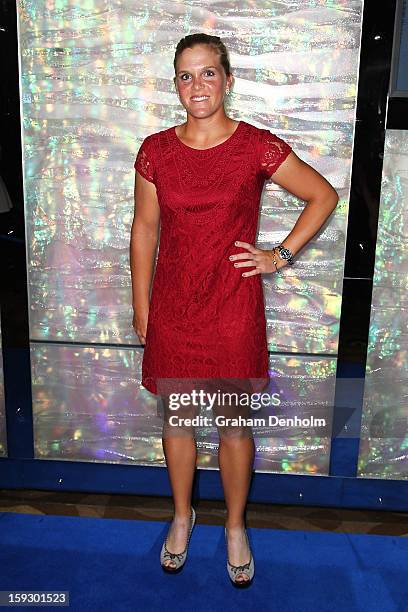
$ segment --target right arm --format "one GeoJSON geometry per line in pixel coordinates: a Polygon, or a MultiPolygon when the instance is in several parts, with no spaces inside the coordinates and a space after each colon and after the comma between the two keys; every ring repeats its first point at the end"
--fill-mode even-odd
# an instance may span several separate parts
{"type": "Polygon", "coordinates": [[[150,288],[154,270],[155,256],[159,237],[160,217],[160,209],[155,185],[136,171],[135,175],[134,198],[134,216],[131,229],[130,252],[130,261],[132,289],[133,321],[132,325],[142,344],[145,344],[150,298],[150,288]]]}

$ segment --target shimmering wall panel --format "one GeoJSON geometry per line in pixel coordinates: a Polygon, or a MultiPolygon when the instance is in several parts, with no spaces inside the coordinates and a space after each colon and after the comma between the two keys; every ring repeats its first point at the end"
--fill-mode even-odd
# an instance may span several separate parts
{"type": "Polygon", "coordinates": [[[0,457],[4,457],[7,456],[7,442],[6,419],[5,408],[4,387],[3,364],[2,342],[1,327],[0,330],[0,457]]]}
{"type": "MultiPolygon", "coordinates": [[[[43,2],[19,2],[19,14],[27,234],[29,262],[30,330],[32,339],[73,340],[84,342],[134,343],[137,339],[131,327],[128,245],[133,206],[133,160],[141,141],[147,134],[184,121],[185,114],[174,92],[172,60],[176,41],[187,32],[206,31],[220,34],[228,45],[235,76],[233,93],[228,102],[230,115],[272,130],[289,141],[298,155],[324,174],[340,193],[341,200],[325,229],[303,250],[294,269],[286,269],[283,279],[264,276],[270,350],[337,353],[338,331],[358,70],[362,0],[306,2],[302,0],[250,4],[239,2],[202,3],[194,1],[148,3],[130,0],[123,2],[104,2],[81,8],[72,1],[59,6],[43,2]]],[[[299,216],[303,203],[270,182],[265,189],[258,244],[267,246],[284,238],[299,216]]]]}
{"type": "MultiPolygon", "coordinates": [[[[59,344],[31,343],[33,398],[34,447],[36,459],[50,459],[152,465],[165,465],[161,443],[162,422],[155,399],[140,385],[141,348],[85,347],[59,344]]],[[[336,368],[335,359],[328,358],[272,356],[270,364],[276,385],[282,399],[281,406],[254,415],[265,419],[266,426],[254,429],[257,452],[255,467],[256,471],[320,474],[328,474],[334,381],[336,368]],[[328,425],[322,428],[299,424],[296,428],[268,425],[268,414],[301,419],[319,415],[326,419],[328,425]]],[[[199,452],[198,466],[204,468],[217,469],[218,435],[216,427],[197,428],[197,440],[199,452]]]]}
{"type": "Polygon", "coordinates": [[[399,479],[408,479],[408,267],[408,131],[387,130],[385,144],[380,209],[379,217],[368,353],[367,363],[358,475],[364,477],[399,479]]]}
{"type": "Polygon", "coordinates": [[[56,344],[32,343],[31,350],[33,397],[34,445],[36,458],[153,464],[162,462],[161,435],[161,421],[157,414],[155,397],[141,386],[141,348],[127,348],[89,347],[56,344]]]}
{"type": "MultiPolygon", "coordinates": [[[[71,402],[75,376],[91,379],[102,349],[85,347],[91,343],[131,345],[138,341],[131,325],[131,287],[128,255],[133,206],[134,157],[144,136],[184,121],[186,116],[174,92],[172,60],[176,43],[185,33],[204,31],[221,35],[229,49],[236,82],[227,109],[230,116],[268,129],[286,139],[298,155],[326,176],[340,194],[339,206],[321,231],[299,254],[295,268],[286,268],[281,275],[264,275],[269,347],[274,351],[310,353],[310,357],[273,356],[282,365],[284,378],[299,361],[299,388],[309,380],[308,359],[333,366],[337,350],[361,31],[362,0],[321,0],[317,3],[298,0],[276,3],[221,2],[203,6],[199,1],[173,2],[109,1],[81,8],[71,0],[62,5],[18,1],[27,248],[31,339],[44,341],[44,346],[33,345],[33,369],[42,372],[44,354],[61,350],[62,367],[50,389],[44,378],[34,395],[37,456],[163,464],[157,431],[152,431],[151,409],[139,393],[131,394],[118,429],[127,431],[109,445],[109,436],[94,446],[102,432],[84,427],[86,443],[81,444],[81,413],[70,414],[65,440],[51,429],[64,420],[60,403],[89,411],[95,399],[86,393],[71,402]],[[85,344],[74,353],[69,346],[51,347],[49,341],[76,341],[85,344]],[[47,424],[46,398],[50,390],[51,421],[47,424]],[[334,355],[326,361],[312,355],[322,352],[334,355]]],[[[296,430],[293,445],[267,435],[259,447],[257,470],[327,474],[330,435],[312,437],[296,430]]],[[[296,222],[304,203],[269,181],[262,198],[258,245],[265,248],[283,239],[296,222]]],[[[103,378],[108,391],[102,393],[102,409],[115,413],[116,408],[115,387],[130,379],[137,388],[140,383],[140,350],[107,347],[103,378]]],[[[333,371],[312,400],[331,407],[334,385],[333,371]]],[[[200,457],[202,467],[215,467],[216,444],[203,441],[200,457]]]]}

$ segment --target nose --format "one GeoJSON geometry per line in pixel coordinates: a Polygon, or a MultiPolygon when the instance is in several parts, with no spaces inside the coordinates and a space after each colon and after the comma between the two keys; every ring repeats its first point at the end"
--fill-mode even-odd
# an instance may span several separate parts
{"type": "Polygon", "coordinates": [[[202,81],[200,76],[196,76],[198,77],[193,77],[193,83],[192,87],[194,90],[198,90],[202,88],[202,81]]]}

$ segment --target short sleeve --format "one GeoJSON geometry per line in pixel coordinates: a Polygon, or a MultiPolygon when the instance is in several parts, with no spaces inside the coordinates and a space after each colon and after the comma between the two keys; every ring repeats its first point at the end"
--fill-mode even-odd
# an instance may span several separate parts
{"type": "Polygon", "coordinates": [[[137,154],[134,164],[134,168],[146,179],[150,182],[155,183],[154,153],[154,149],[152,146],[152,137],[148,136],[142,143],[137,154]]]}
{"type": "Polygon", "coordinates": [[[267,179],[271,177],[287,157],[292,150],[292,147],[285,141],[281,138],[267,130],[261,130],[260,155],[260,170],[265,179],[267,179]]]}

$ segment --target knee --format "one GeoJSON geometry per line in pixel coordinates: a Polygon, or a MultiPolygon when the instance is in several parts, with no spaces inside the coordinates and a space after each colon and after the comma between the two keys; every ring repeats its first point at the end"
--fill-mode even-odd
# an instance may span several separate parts
{"type": "Polygon", "coordinates": [[[174,425],[164,422],[162,429],[162,439],[166,439],[178,437],[191,438],[195,438],[195,428],[186,426],[174,425]]]}
{"type": "Polygon", "coordinates": [[[175,410],[171,408],[168,402],[164,402],[163,423],[162,434],[163,438],[168,437],[182,436],[185,437],[195,437],[195,427],[192,425],[192,421],[197,414],[197,408],[191,405],[179,407],[175,410]]]}
{"type": "Polygon", "coordinates": [[[239,444],[242,440],[249,439],[253,440],[253,435],[252,428],[248,426],[223,426],[218,428],[219,437],[221,443],[231,446],[235,446],[239,444]]]}

